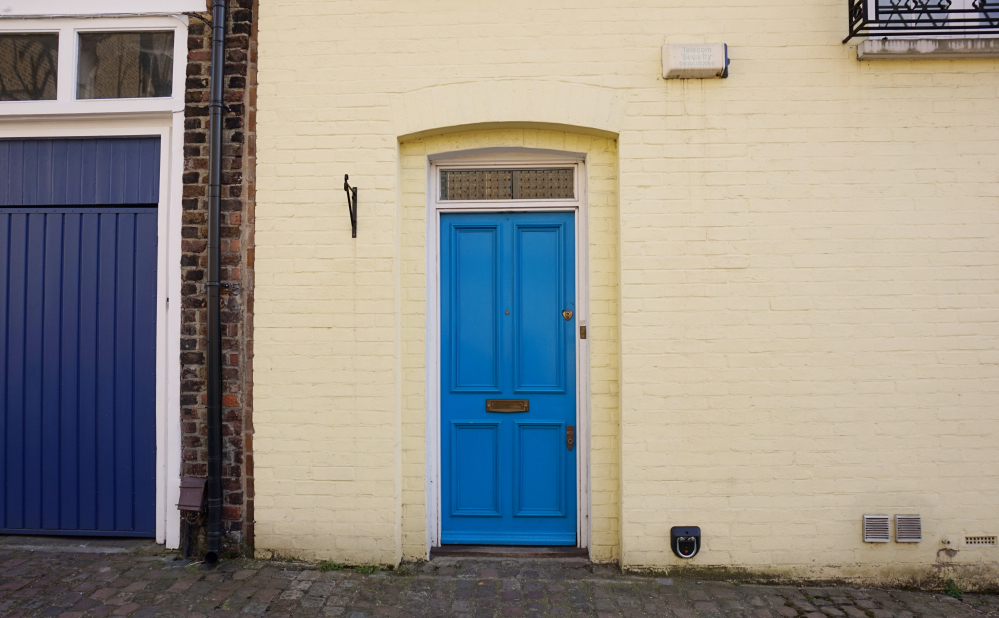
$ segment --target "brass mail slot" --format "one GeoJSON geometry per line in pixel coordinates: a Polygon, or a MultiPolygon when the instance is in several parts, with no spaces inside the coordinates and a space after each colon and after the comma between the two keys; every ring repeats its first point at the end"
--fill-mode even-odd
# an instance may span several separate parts
{"type": "Polygon", "coordinates": [[[510,413],[529,412],[529,399],[486,399],[486,411],[497,413],[510,413]]]}

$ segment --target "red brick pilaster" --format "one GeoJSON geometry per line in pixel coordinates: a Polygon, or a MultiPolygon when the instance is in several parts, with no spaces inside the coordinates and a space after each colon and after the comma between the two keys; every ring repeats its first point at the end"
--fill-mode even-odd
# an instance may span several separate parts
{"type": "MultiPolygon", "coordinates": [[[[251,369],[252,351],[253,237],[255,136],[256,0],[229,0],[225,74],[225,104],[223,134],[221,248],[222,279],[223,429],[223,516],[225,553],[234,554],[252,546],[252,384],[251,369]]],[[[204,21],[191,17],[189,29],[189,50],[187,66],[184,152],[185,157],[182,241],[181,416],[183,443],[183,476],[206,476],[206,384],[205,361],[206,337],[205,285],[207,233],[208,114],[211,49],[210,28],[204,21]]],[[[212,14],[205,12],[202,17],[209,21],[212,14]]]]}

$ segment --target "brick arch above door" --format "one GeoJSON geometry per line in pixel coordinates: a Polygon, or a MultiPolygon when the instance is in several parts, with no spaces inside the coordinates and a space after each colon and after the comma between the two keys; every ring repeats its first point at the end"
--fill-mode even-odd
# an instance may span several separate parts
{"type": "Polygon", "coordinates": [[[494,80],[450,84],[421,89],[393,96],[391,103],[394,131],[401,142],[429,135],[459,131],[504,128],[537,128],[586,133],[614,139],[620,133],[626,113],[627,102],[611,89],[591,85],[546,81],[512,80],[494,80]]]}

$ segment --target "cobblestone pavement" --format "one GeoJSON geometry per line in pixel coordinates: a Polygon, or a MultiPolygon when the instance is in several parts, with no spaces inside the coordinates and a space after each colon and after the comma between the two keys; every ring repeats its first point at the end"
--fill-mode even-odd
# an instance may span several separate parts
{"type": "Polygon", "coordinates": [[[663,616],[684,618],[727,616],[759,618],[825,617],[876,618],[999,616],[999,596],[967,595],[961,601],[939,594],[869,589],[768,586],[622,575],[611,567],[590,565],[584,561],[530,561],[451,559],[404,566],[397,571],[362,574],[350,569],[321,571],[310,565],[254,561],[229,561],[212,571],[146,545],[144,549],[111,548],[118,553],[93,553],[105,550],[87,546],[40,546],[7,542],[0,545],[0,616],[57,616],[67,618],[90,616],[267,617],[328,616],[350,618],[423,616],[486,617],[585,616],[594,618],[663,616]]]}

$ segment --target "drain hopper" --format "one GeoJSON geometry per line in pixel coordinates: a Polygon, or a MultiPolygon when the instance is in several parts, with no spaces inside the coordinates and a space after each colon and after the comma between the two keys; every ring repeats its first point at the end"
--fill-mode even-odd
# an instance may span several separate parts
{"type": "Polygon", "coordinates": [[[863,515],[863,538],[864,542],[875,543],[886,543],[890,541],[890,520],[888,515],[863,515]]]}
{"type": "Polygon", "coordinates": [[[903,543],[912,543],[921,542],[922,538],[921,529],[921,515],[895,515],[896,533],[896,542],[903,543]]]}
{"type": "Polygon", "coordinates": [[[207,478],[202,477],[182,477],[181,482],[181,491],[178,505],[178,509],[182,511],[189,511],[198,512],[202,510],[204,499],[204,492],[207,478]]]}

